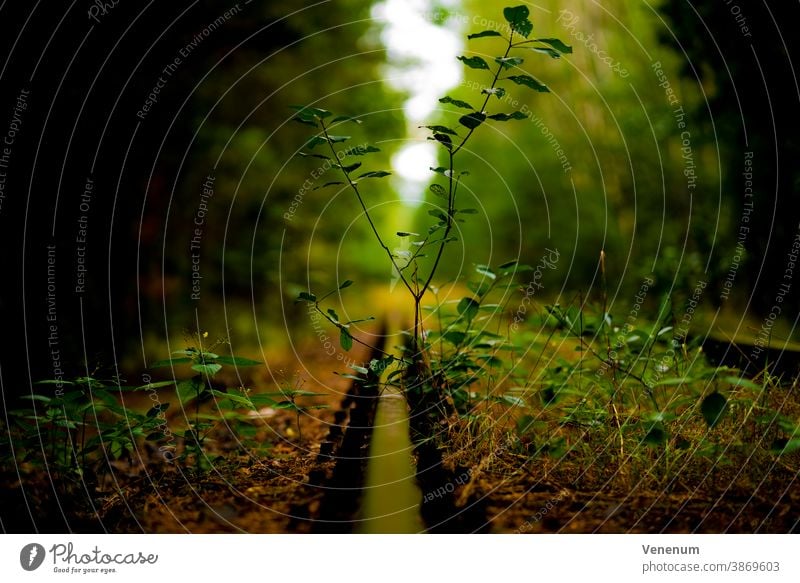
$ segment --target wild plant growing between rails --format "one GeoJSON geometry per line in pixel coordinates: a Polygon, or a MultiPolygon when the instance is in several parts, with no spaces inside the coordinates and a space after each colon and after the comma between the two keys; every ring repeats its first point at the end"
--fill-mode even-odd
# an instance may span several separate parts
{"type": "MultiPolygon", "coordinates": [[[[445,405],[447,392],[458,407],[469,400],[469,393],[453,393],[447,375],[459,370],[462,375],[485,365],[470,360],[466,362],[444,361],[445,352],[443,348],[434,354],[423,326],[422,300],[430,292],[448,245],[456,240],[453,231],[455,224],[478,210],[459,206],[459,188],[468,174],[459,167],[459,155],[478,129],[485,123],[528,119],[526,111],[496,112],[492,103],[501,104],[509,86],[514,85],[541,93],[550,92],[546,85],[520,68],[525,61],[522,52],[535,52],[557,59],[573,50],[556,38],[529,38],[534,29],[525,5],[504,8],[504,31],[486,30],[469,35],[468,39],[483,42],[505,41],[502,49],[491,65],[481,56],[461,56],[457,58],[468,68],[489,73],[491,81],[482,91],[482,102],[478,108],[465,101],[446,96],[439,99],[440,103],[468,112],[458,117],[458,126],[438,125],[423,126],[431,132],[429,139],[441,144],[445,165],[430,169],[441,182],[430,184],[430,191],[443,202],[440,207],[428,212],[436,221],[421,235],[410,230],[397,232],[395,236],[411,239],[412,252],[395,253],[379,229],[366,201],[364,191],[368,181],[389,176],[390,172],[383,170],[361,171],[364,157],[379,150],[373,146],[343,147],[352,136],[338,134],[338,127],[351,123],[362,123],[358,116],[337,116],[326,110],[309,106],[296,106],[295,121],[313,127],[317,132],[307,143],[301,156],[322,159],[340,172],[341,179],[325,183],[322,187],[343,186],[352,192],[367,221],[376,242],[386,255],[399,281],[406,290],[412,304],[413,320],[409,348],[400,360],[396,373],[403,376],[405,393],[413,409],[438,409],[445,405]],[[433,259],[427,271],[419,260],[429,254],[433,259]]],[[[469,347],[483,338],[472,332],[473,323],[488,292],[504,278],[507,282],[521,267],[513,261],[500,266],[501,277],[487,266],[479,266],[478,272],[490,285],[477,284],[472,296],[461,299],[455,319],[438,337],[442,342],[449,341],[455,349],[451,354],[453,358],[465,360],[469,347]]],[[[357,341],[350,332],[351,321],[341,322],[334,310],[322,308],[321,303],[330,293],[320,298],[310,290],[299,294],[298,301],[308,302],[333,325],[340,329],[340,344],[346,352],[357,341]]],[[[339,289],[343,290],[353,283],[348,279],[339,289]]]]}

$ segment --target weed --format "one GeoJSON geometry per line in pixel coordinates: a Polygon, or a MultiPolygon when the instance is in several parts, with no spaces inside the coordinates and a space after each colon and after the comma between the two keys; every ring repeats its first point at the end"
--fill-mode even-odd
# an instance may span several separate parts
{"type": "MultiPolygon", "coordinates": [[[[397,362],[398,366],[390,378],[402,378],[406,396],[414,412],[432,412],[435,417],[444,418],[451,406],[466,415],[472,406],[470,388],[481,374],[490,374],[497,367],[500,336],[474,327],[480,313],[499,309],[483,301],[502,280],[505,286],[522,268],[513,262],[501,265],[499,273],[479,265],[480,281],[469,283],[472,294],[458,301],[455,313],[436,312],[441,329],[431,332],[424,329],[423,301],[435,288],[434,281],[448,245],[457,240],[453,233],[454,226],[478,210],[459,206],[459,189],[469,173],[459,168],[459,155],[478,129],[485,124],[528,119],[526,108],[508,113],[492,111],[494,103],[500,104],[508,88],[514,85],[542,93],[550,92],[545,84],[519,69],[525,61],[522,52],[531,50],[556,58],[573,50],[558,39],[529,37],[533,29],[527,6],[506,7],[503,11],[507,26],[505,31],[489,30],[469,35],[468,39],[491,43],[492,39],[504,41],[503,48],[491,65],[481,56],[458,56],[468,69],[488,72],[491,81],[482,89],[482,103],[477,108],[465,101],[445,96],[439,102],[466,111],[453,126],[439,124],[422,126],[431,133],[429,138],[441,146],[446,165],[430,169],[441,182],[431,183],[430,192],[441,200],[439,207],[428,212],[435,221],[419,234],[412,229],[397,232],[396,236],[410,241],[411,250],[394,252],[376,223],[363,193],[369,181],[391,175],[387,170],[363,170],[363,160],[378,149],[373,146],[345,147],[351,136],[338,133],[340,127],[362,123],[358,116],[338,116],[326,110],[309,106],[296,106],[295,121],[313,127],[317,132],[307,143],[301,156],[317,158],[340,172],[341,180],[330,181],[320,187],[343,186],[351,191],[366,219],[376,242],[386,255],[397,279],[407,291],[413,316],[409,348],[397,362]],[[421,260],[426,257],[429,263],[427,269],[421,260]]],[[[297,301],[308,302],[340,331],[340,344],[345,351],[350,350],[355,340],[350,331],[351,322],[341,322],[333,309],[324,309],[320,303],[334,292],[319,297],[311,290],[299,294],[297,301]]],[[[353,281],[348,280],[337,289],[349,288],[353,281]]]]}

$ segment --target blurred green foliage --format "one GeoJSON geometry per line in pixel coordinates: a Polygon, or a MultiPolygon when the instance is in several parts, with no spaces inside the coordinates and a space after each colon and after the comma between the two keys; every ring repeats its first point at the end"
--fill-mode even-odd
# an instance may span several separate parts
{"type": "MultiPolygon", "coordinates": [[[[228,300],[254,300],[256,309],[272,314],[265,319],[281,323],[281,286],[305,285],[307,279],[329,281],[332,276],[316,259],[335,257],[343,234],[358,247],[367,234],[362,224],[349,225],[356,215],[351,201],[331,190],[324,192],[311,190],[325,182],[328,172],[317,179],[310,175],[309,165],[293,163],[293,158],[308,139],[305,129],[291,122],[291,104],[319,102],[342,111],[368,111],[373,119],[354,135],[353,144],[369,143],[403,135],[404,124],[398,98],[381,83],[380,67],[384,61],[384,50],[375,34],[370,34],[369,3],[346,0],[296,10],[282,3],[258,3],[259,22],[251,23],[255,36],[229,53],[219,50],[205,64],[206,72],[187,105],[193,113],[192,130],[197,132],[176,183],[169,231],[165,234],[167,257],[167,304],[164,309],[177,323],[190,321],[186,299],[191,291],[191,257],[185,250],[193,237],[203,186],[209,176],[215,177],[199,244],[202,280],[198,308],[212,317],[224,293],[228,300]]],[[[393,145],[389,141],[375,157],[387,167],[393,145]]],[[[342,269],[353,264],[348,255],[340,255],[342,269]]]]}
{"type": "MultiPolygon", "coordinates": [[[[739,216],[731,179],[721,180],[732,166],[708,113],[705,99],[715,91],[711,82],[686,77],[686,57],[663,40],[672,33],[659,6],[615,0],[601,4],[547,0],[530,7],[535,36],[561,38],[575,50],[556,61],[553,54],[530,51],[524,66],[552,89],[552,96],[534,95],[531,107],[522,110],[528,88],[506,81],[504,97],[490,100],[491,113],[530,112],[530,120],[484,125],[462,160],[471,174],[463,183],[462,202],[480,213],[464,225],[444,267],[447,277],[457,277],[458,270],[518,257],[521,262],[535,263],[546,249],[557,249],[563,260],[544,278],[542,295],[553,297],[565,290],[579,290],[598,300],[601,280],[598,257],[604,249],[609,302],[630,305],[643,277],[654,275],[650,305],[672,292],[680,304],[700,278],[711,281],[704,302],[720,304],[718,282],[729,272],[739,216]]],[[[368,242],[368,226],[354,202],[339,189],[312,190],[327,180],[309,175],[309,165],[290,163],[309,137],[302,126],[289,123],[292,104],[307,104],[346,113],[369,112],[361,125],[347,131],[352,143],[380,146],[375,167],[390,169],[391,155],[408,137],[401,96],[384,82],[386,54],[380,35],[382,23],[370,19],[371,4],[346,0],[291,12],[284,4],[260,4],[269,42],[242,46],[210,70],[191,98],[198,133],[186,162],[185,174],[175,185],[182,203],[174,209],[177,227],[168,233],[167,248],[186,246],[203,181],[216,165],[213,218],[203,235],[203,302],[216,302],[223,291],[230,298],[252,299],[268,320],[281,326],[303,317],[286,298],[311,287],[332,288],[346,276],[388,284],[392,270],[368,242]]],[[[467,0],[459,7],[429,5],[428,20],[466,34],[496,27],[504,2],[467,0]]],[[[427,203],[417,207],[416,225],[409,225],[398,205],[381,205],[399,196],[383,180],[366,194],[387,234],[402,228],[419,229],[429,221],[427,203]]],[[[462,84],[447,92],[455,101],[480,102],[481,72],[467,68],[462,84]]],[[[464,47],[462,54],[492,62],[503,41],[489,36],[464,47]]],[[[167,266],[181,290],[188,285],[189,257],[175,252],[175,264],[167,266]]],[[[451,123],[459,116],[457,105],[443,102],[428,123],[451,123]]],[[[187,306],[181,292],[167,308],[174,315],[187,306]]],[[[744,297],[749,276],[741,269],[737,282],[744,297]]],[[[436,202],[429,191],[425,202],[436,202]]]]}

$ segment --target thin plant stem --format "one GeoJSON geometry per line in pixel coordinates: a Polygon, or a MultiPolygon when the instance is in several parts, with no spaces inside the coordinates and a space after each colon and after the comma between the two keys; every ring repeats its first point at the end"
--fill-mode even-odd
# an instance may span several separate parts
{"type": "MultiPolygon", "coordinates": [[[[457,147],[448,151],[448,198],[447,221],[444,233],[433,265],[425,282],[415,296],[414,352],[418,352],[421,333],[420,326],[421,320],[420,315],[421,301],[428,289],[437,271],[453,225],[455,208],[455,202],[458,180],[455,176],[455,157],[472,135],[477,126],[470,129],[457,147]]],[[[480,113],[484,112],[486,108],[503,69],[503,65],[499,64],[481,108],[480,113]]],[[[507,58],[513,45],[513,32],[512,30],[503,58],[507,58]]]]}
{"type": "MultiPolygon", "coordinates": [[[[349,172],[340,164],[339,166],[351,189],[355,194],[369,224],[379,244],[387,254],[393,266],[398,273],[401,280],[408,290],[414,295],[414,291],[409,282],[401,271],[393,253],[384,242],[369,212],[356,184],[351,178],[349,172]]],[[[320,120],[320,125],[326,140],[335,160],[339,159],[336,150],[331,142],[324,120],[320,120]]]]}

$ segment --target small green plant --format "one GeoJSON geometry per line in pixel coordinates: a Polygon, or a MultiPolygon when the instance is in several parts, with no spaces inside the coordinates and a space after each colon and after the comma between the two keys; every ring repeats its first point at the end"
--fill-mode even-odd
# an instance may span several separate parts
{"type": "MultiPolygon", "coordinates": [[[[187,365],[196,373],[191,378],[175,382],[176,396],[188,426],[182,432],[184,447],[178,458],[183,461],[193,458],[197,472],[207,470],[217,455],[205,450],[207,442],[219,423],[237,419],[235,411],[218,407],[218,413],[201,413],[201,404],[217,397],[223,399],[223,405],[243,404],[244,399],[226,392],[215,389],[212,383],[213,377],[222,371],[224,366],[249,367],[262,364],[258,361],[236,356],[219,355],[212,351],[219,346],[227,343],[227,339],[219,339],[209,346],[205,346],[204,342],[208,334],[196,334],[192,341],[197,346],[190,346],[185,349],[173,352],[173,357],[153,363],[150,368],[160,368],[187,365]]],[[[248,408],[253,408],[252,403],[248,403],[248,408]]]]}
{"type": "Polygon", "coordinates": [[[277,397],[281,400],[274,400],[268,405],[275,409],[283,409],[291,411],[295,413],[295,417],[298,436],[298,443],[302,442],[302,438],[301,415],[313,410],[324,409],[328,407],[327,405],[314,403],[304,405],[297,401],[301,398],[305,399],[325,396],[321,393],[301,390],[297,387],[293,388],[288,388],[279,392],[263,393],[261,397],[272,398],[277,397]]]}
{"type": "MultiPolygon", "coordinates": [[[[468,36],[469,40],[487,42],[502,41],[501,49],[491,64],[479,55],[457,57],[469,69],[487,73],[490,79],[481,92],[481,104],[477,107],[466,101],[447,96],[438,100],[444,105],[466,112],[457,116],[457,125],[432,124],[424,126],[431,134],[429,138],[441,146],[445,165],[430,169],[438,181],[430,185],[430,192],[441,201],[439,207],[428,212],[434,222],[417,234],[414,229],[396,232],[397,237],[410,240],[413,251],[399,252],[393,251],[385,234],[381,233],[366,201],[364,192],[369,181],[386,177],[391,173],[381,169],[364,170],[363,163],[371,153],[379,151],[374,145],[346,147],[352,136],[338,133],[346,124],[361,124],[359,116],[338,116],[324,109],[308,106],[296,106],[295,121],[313,127],[316,132],[299,156],[317,158],[339,171],[341,179],[328,182],[320,187],[343,186],[351,191],[366,219],[376,242],[386,255],[397,278],[408,293],[413,323],[410,335],[410,347],[399,363],[406,395],[413,409],[446,412],[448,398],[461,412],[467,412],[470,402],[469,386],[475,372],[494,366],[496,356],[486,351],[496,339],[472,328],[478,312],[487,308],[481,303],[495,284],[496,275],[485,267],[483,280],[472,291],[474,295],[465,297],[458,303],[457,312],[432,339],[438,340],[438,351],[433,351],[429,336],[423,325],[423,301],[430,292],[448,245],[457,240],[453,233],[454,225],[479,211],[460,205],[459,190],[468,173],[459,166],[460,154],[478,129],[486,123],[502,123],[529,118],[523,109],[507,112],[495,110],[511,87],[518,87],[540,93],[550,92],[546,84],[520,69],[525,62],[524,51],[540,53],[556,59],[573,49],[555,38],[529,38],[533,30],[527,6],[504,8],[505,30],[485,30],[468,36]],[[427,264],[420,260],[428,255],[427,264]]],[[[297,300],[308,302],[332,324],[340,329],[340,342],[343,350],[350,350],[355,340],[349,329],[351,322],[341,322],[333,309],[325,309],[319,304],[328,294],[319,298],[311,289],[300,294],[297,300]]],[[[501,266],[503,277],[512,277],[518,270],[515,262],[501,266]]],[[[348,279],[339,289],[348,287],[353,283],[348,279]]]]}
{"type": "MultiPolygon", "coordinates": [[[[44,380],[35,384],[41,387],[55,387],[52,393],[33,393],[24,397],[31,402],[31,408],[21,408],[10,411],[13,442],[17,451],[16,462],[56,471],[60,476],[78,481],[92,481],[97,474],[107,470],[106,462],[126,458],[131,461],[138,440],[158,441],[163,422],[158,416],[169,407],[168,403],[155,405],[145,414],[125,406],[121,396],[125,391],[138,390],[145,387],[129,387],[122,385],[119,379],[100,379],[93,375],[78,377],[71,380],[44,380]]],[[[148,386],[159,387],[175,384],[169,381],[148,386]]]]}
{"type": "Polygon", "coordinates": [[[533,271],[532,267],[510,260],[495,268],[487,265],[476,265],[473,278],[467,281],[467,287],[474,295],[462,298],[452,307],[441,305],[438,300],[438,290],[433,289],[437,302],[428,309],[437,317],[438,330],[431,330],[425,337],[425,349],[430,356],[431,368],[439,374],[432,380],[441,385],[441,389],[461,415],[469,415],[475,405],[482,401],[487,400],[513,406],[520,403],[515,395],[473,391],[471,386],[483,384],[492,387],[494,378],[504,376],[507,366],[502,356],[504,351],[514,349],[503,326],[504,303],[494,303],[496,295],[501,302],[508,300],[515,275],[533,271]]]}

